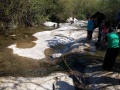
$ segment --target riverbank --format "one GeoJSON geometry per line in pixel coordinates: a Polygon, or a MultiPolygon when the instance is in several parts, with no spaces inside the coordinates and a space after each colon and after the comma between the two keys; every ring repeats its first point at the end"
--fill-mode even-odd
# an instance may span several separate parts
{"type": "MultiPolygon", "coordinates": [[[[7,47],[12,44],[13,45],[17,45],[16,42],[20,43],[20,39],[11,39],[5,38],[3,39],[3,43],[0,44],[6,48],[1,47],[1,51],[0,54],[1,58],[0,65],[1,77],[0,79],[1,83],[0,85],[1,89],[5,88],[6,90],[9,89],[13,90],[20,89],[26,90],[29,89],[33,90],[36,89],[46,90],[46,89],[50,88],[51,90],[58,87],[62,89],[59,90],[69,90],[65,88],[69,88],[71,90],[80,89],[99,90],[103,88],[104,89],[113,88],[113,90],[116,88],[119,89],[119,62],[115,65],[115,69],[111,72],[106,72],[102,70],[102,65],[103,59],[105,52],[104,50],[97,49],[95,45],[97,33],[97,29],[94,31],[93,38],[92,42],[87,42],[86,39],[86,29],[77,29],[75,23],[72,27],[72,25],[68,24],[66,25],[70,25],[65,27],[66,23],[62,28],[59,28],[54,30],[35,33],[34,35],[39,37],[33,39],[33,35],[31,38],[31,35],[27,34],[28,35],[27,37],[25,32],[24,39],[27,41],[21,41],[21,43],[23,43],[29,41],[30,44],[33,40],[35,44],[35,45],[32,46],[28,47],[25,43],[26,47],[14,47],[12,52],[12,49],[8,48],[7,47]],[[34,55],[38,55],[38,58],[38,59],[25,56],[19,56],[19,53],[12,53],[15,51],[19,52],[22,48],[22,52],[20,51],[20,53],[24,55],[26,50],[26,48],[30,50],[30,54],[28,50],[28,52],[30,56],[35,57],[34,55]],[[63,57],[68,65],[72,70],[74,74],[68,69],[63,61],[63,57]],[[43,56],[44,57],[39,57],[39,55],[41,52],[43,56]],[[63,79],[59,79],[59,76],[63,76],[63,79]],[[46,81],[41,86],[42,81],[46,81]],[[38,47],[34,50],[33,47],[35,48],[36,45],[38,47]],[[56,63],[59,59],[60,63],[56,63]],[[59,54],[63,56],[64,57],[59,56],[59,54]],[[56,83],[55,82],[55,80],[58,80],[56,83]],[[58,85],[56,85],[57,82],[58,82],[58,85]],[[111,83],[111,82],[115,82],[116,83],[111,83]],[[60,73],[56,72],[60,71],[60,73]],[[56,56],[58,55],[59,57],[56,56]],[[78,78],[77,80],[75,79],[78,78]]],[[[119,57],[116,59],[119,61],[119,57]]],[[[24,44],[20,44],[18,45],[22,45],[24,44]]]]}

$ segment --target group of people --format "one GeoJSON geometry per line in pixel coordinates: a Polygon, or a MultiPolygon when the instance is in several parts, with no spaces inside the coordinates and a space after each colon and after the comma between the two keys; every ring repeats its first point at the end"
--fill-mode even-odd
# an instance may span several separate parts
{"type": "Polygon", "coordinates": [[[99,30],[98,35],[98,39],[97,44],[100,43],[102,31],[103,33],[107,33],[108,31],[109,26],[110,26],[107,22],[104,14],[98,11],[98,12],[95,13],[95,14],[88,18],[87,33],[88,31],[87,36],[87,40],[91,40],[92,38],[92,34],[94,30],[94,29],[98,27],[98,32],[99,30]]]}
{"type": "Polygon", "coordinates": [[[120,47],[120,35],[119,35],[115,32],[116,28],[118,25],[120,21],[120,11],[118,11],[118,13],[116,15],[115,24],[112,24],[106,20],[106,18],[104,14],[98,11],[98,12],[95,13],[95,14],[88,18],[87,33],[87,39],[86,37],[87,41],[93,40],[92,39],[92,34],[94,30],[94,29],[98,27],[98,39],[96,43],[96,45],[100,45],[101,41],[101,37],[103,34],[105,38],[103,39],[105,39],[104,46],[108,47],[107,48],[106,53],[104,59],[103,66],[103,70],[107,70],[108,71],[112,70],[114,64],[117,56],[118,56],[120,47]],[[112,26],[113,25],[115,26],[112,26]]]}

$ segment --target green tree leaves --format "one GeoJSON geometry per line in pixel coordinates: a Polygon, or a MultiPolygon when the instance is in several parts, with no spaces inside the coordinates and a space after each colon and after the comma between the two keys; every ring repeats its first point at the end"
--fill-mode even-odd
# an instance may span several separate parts
{"type": "Polygon", "coordinates": [[[0,3],[0,21],[3,22],[12,21],[12,22],[21,26],[22,25],[30,26],[33,25],[38,25],[43,22],[49,20],[56,22],[60,22],[64,21],[69,17],[75,17],[79,19],[86,19],[86,13],[88,13],[88,11],[91,15],[93,14],[97,11],[100,11],[104,13],[107,17],[107,19],[112,20],[114,19],[116,11],[120,8],[120,0],[1,0],[0,3]]]}

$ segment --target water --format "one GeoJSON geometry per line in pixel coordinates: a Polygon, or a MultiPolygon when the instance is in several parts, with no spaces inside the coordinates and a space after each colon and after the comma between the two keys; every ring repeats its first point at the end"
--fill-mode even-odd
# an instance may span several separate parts
{"type": "MultiPolygon", "coordinates": [[[[34,33],[46,30],[51,30],[51,27],[50,29],[42,26],[39,28],[33,28],[29,27],[25,28],[19,28],[15,30],[10,30],[12,31],[7,32],[7,36],[4,32],[0,32],[0,50],[1,48],[0,53],[0,76],[39,76],[43,75],[42,76],[55,71],[59,69],[56,68],[57,64],[56,66],[55,62],[48,61],[47,58],[40,60],[36,60],[29,58],[18,56],[17,54],[13,54],[11,49],[7,48],[8,46],[13,44],[16,43],[17,45],[17,47],[22,48],[30,48],[34,46],[36,44],[31,42],[32,41],[36,40],[36,38],[30,35],[33,35],[34,33]],[[14,37],[12,36],[13,34],[14,36],[14,37]]],[[[46,50],[48,54],[50,51],[50,53],[54,51],[55,50],[46,50]]],[[[46,57],[49,57],[49,53],[48,56],[46,53],[46,57]]]]}
{"type": "MultiPolygon", "coordinates": [[[[46,58],[40,60],[36,60],[29,58],[18,56],[17,54],[13,54],[11,49],[7,48],[8,46],[12,44],[17,43],[17,47],[22,48],[30,48],[34,46],[36,44],[31,42],[36,40],[36,38],[30,35],[32,35],[35,33],[46,30],[51,30],[51,27],[50,29],[45,27],[35,28],[27,27],[29,28],[17,28],[19,29],[9,31],[7,36],[0,32],[0,76],[25,76],[23,77],[32,76],[44,76],[53,72],[60,71],[64,71],[67,69],[61,58],[55,59],[51,58],[51,55],[55,53],[60,53],[62,48],[63,50],[65,47],[64,45],[60,45],[56,47],[47,48],[44,52],[46,58]],[[15,35],[14,37],[10,35],[15,35]]],[[[80,72],[84,72],[85,65],[87,65],[88,64],[84,62],[80,62],[78,61],[80,60],[84,61],[89,60],[99,60],[97,59],[103,60],[105,52],[104,50],[99,50],[95,51],[92,49],[91,48],[91,53],[88,51],[85,52],[85,55],[80,54],[76,56],[74,53],[66,56],[68,65],[70,65],[72,69],[77,70],[80,72]],[[76,61],[80,63],[75,64],[77,63],[74,61],[76,61]],[[76,65],[76,68],[75,66],[76,65]]],[[[119,59],[120,61],[120,54],[119,56],[117,59],[119,59]]]]}

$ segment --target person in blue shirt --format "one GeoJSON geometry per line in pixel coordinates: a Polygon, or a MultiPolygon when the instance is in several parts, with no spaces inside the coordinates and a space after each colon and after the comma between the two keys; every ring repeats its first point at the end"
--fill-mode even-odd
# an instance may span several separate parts
{"type": "Polygon", "coordinates": [[[88,41],[92,40],[92,36],[94,28],[94,24],[93,17],[91,17],[88,19],[87,30],[87,39],[88,41]]]}

